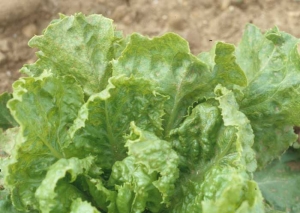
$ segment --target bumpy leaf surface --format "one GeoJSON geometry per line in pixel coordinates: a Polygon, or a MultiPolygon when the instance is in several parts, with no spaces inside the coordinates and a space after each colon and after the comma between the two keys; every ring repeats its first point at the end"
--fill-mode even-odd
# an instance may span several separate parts
{"type": "Polygon", "coordinates": [[[80,13],[73,16],[67,16],[61,15],[60,19],[52,22],[46,29],[43,35],[33,37],[29,42],[29,46],[41,49],[37,54],[39,59],[34,65],[26,65],[21,71],[27,74],[37,76],[41,74],[45,69],[50,70],[54,73],[61,76],[68,75],[73,75],[80,84],[88,95],[101,91],[107,85],[107,81],[111,74],[111,69],[110,62],[119,50],[122,43],[117,32],[115,32],[111,20],[98,15],[93,15],[86,17],[80,13]]]}
{"type": "Polygon", "coordinates": [[[148,81],[137,78],[128,78],[123,75],[118,77],[113,77],[109,80],[109,84],[106,89],[99,93],[94,94],[80,110],[79,115],[74,124],[70,129],[70,133],[73,137],[73,141],[65,151],[71,156],[83,157],[89,154],[96,155],[95,163],[105,170],[110,170],[115,161],[124,159],[126,155],[125,141],[123,136],[130,133],[129,127],[131,121],[135,121],[138,126],[162,136],[162,117],[164,113],[163,108],[166,97],[155,93],[154,88],[148,81]]]}
{"type": "Polygon", "coordinates": [[[12,156],[14,162],[9,166],[6,181],[9,185],[12,191],[12,200],[17,209],[25,211],[37,206],[34,195],[35,191],[45,176],[49,166],[58,160],[64,157],[63,147],[69,141],[67,131],[76,117],[80,107],[83,102],[83,92],[76,82],[74,78],[69,76],[63,77],[54,77],[51,73],[45,72],[39,77],[33,77],[23,78],[14,83],[14,95],[13,99],[9,101],[8,105],[14,117],[21,126],[20,136],[17,142],[17,152],[12,156]]]}
{"type": "Polygon", "coordinates": [[[262,198],[257,185],[250,179],[249,175],[246,171],[253,172],[256,167],[254,151],[250,148],[254,141],[253,133],[249,121],[243,113],[239,111],[237,103],[232,92],[218,86],[215,91],[220,106],[209,106],[205,103],[197,106],[179,129],[173,132],[175,140],[181,141],[182,146],[177,145],[176,149],[183,154],[184,160],[195,162],[194,165],[188,162],[189,168],[184,168],[176,189],[176,195],[173,200],[172,212],[254,212],[263,212],[262,207],[262,198]],[[209,132],[216,137],[210,137],[212,144],[205,144],[209,132]],[[193,155],[186,155],[186,149],[190,149],[193,147],[193,155]],[[218,119],[222,114],[222,121],[218,119]],[[210,123],[206,122],[209,117],[210,123]],[[191,134],[181,134],[186,132],[191,134]]]}
{"type": "Polygon", "coordinates": [[[154,212],[161,213],[259,213],[298,212],[299,184],[298,163],[299,153],[287,153],[280,161],[265,168],[268,163],[281,156],[296,139],[292,127],[300,124],[300,81],[300,58],[297,51],[298,39],[274,28],[263,34],[253,25],[247,25],[242,41],[236,46],[218,41],[210,52],[200,54],[196,57],[190,53],[187,41],[172,33],[150,39],[136,33],[124,38],[120,32],[114,30],[111,20],[97,15],[86,16],[77,14],[69,17],[63,15],[51,23],[41,36],[36,36],[29,42],[30,46],[39,48],[38,61],[31,65],[25,65],[21,70],[29,76],[15,81],[13,96],[6,94],[0,95],[0,188],[0,212],[14,213],[18,212],[67,213],[71,212],[134,213],[154,212]],[[257,172],[257,167],[263,171],[257,172]]]}
{"type": "Polygon", "coordinates": [[[244,34],[243,38],[237,48],[236,54],[237,62],[245,72],[249,83],[247,87],[243,89],[244,96],[240,102],[241,111],[245,113],[250,120],[256,137],[254,147],[258,154],[258,161],[261,168],[282,153],[296,140],[296,136],[293,132],[293,125],[299,125],[300,117],[299,113],[300,107],[300,101],[298,97],[300,93],[300,58],[297,49],[299,40],[286,33],[280,31],[276,28],[269,31],[264,35],[260,32],[258,28],[252,25],[248,25],[244,34]]]}

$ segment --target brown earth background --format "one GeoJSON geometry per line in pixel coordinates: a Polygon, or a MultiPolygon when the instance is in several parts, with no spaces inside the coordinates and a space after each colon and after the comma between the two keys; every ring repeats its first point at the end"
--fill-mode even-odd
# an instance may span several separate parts
{"type": "Polygon", "coordinates": [[[57,18],[59,13],[70,15],[81,12],[87,15],[97,13],[113,19],[117,29],[123,31],[125,35],[135,32],[150,36],[158,36],[170,31],[177,33],[189,41],[190,45],[191,51],[196,54],[210,49],[215,41],[223,41],[237,44],[240,39],[246,24],[253,23],[264,31],[276,25],[282,30],[300,38],[300,0],[266,0],[262,1],[254,0],[139,0],[24,0],[0,0],[0,94],[5,91],[11,91],[11,85],[20,75],[18,71],[24,63],[32,63],[36,60],[35,53],[38,50],[29,48],[27,44],[29,40],[32,36],[41,34],[43,29],[47,26],[52,19],[57,18]]]}

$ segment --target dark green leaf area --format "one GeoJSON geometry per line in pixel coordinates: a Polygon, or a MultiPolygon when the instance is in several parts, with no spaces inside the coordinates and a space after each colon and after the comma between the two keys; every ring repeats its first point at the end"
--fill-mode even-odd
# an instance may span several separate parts
{"type": "Polygon", "coordinates": [[[92,201],[92,203],[102,212],[117,212],[116,201],[116,196],[117,194],[113,187],[109,187],[112,189],[108,189],[108,187],[104,186],[103,181],[99,179],[94,179],[89,176],[86,176],[82,179],[84,183],[85,184],[79,184],[84,186],[82,187],[81,187],[86,194],[89,194],[89,199],[87,200],[92,201]]]}
{"type": "Polygon", "coordinates": [[[247,86],[247,79],[244,72],[239,66],[236,61],[235,53],[235,49],[234,45],[220,42],[219,41],[216,45],[215,52],[215,59],[214,57],[215,65],[213,71],[215,76],[214,81],[216,81],[216,84],[222,84],[222,85],[227,87],[228,88],[233,88],[233,85],[246,86],[247,86]]]}
{"type": "Polygon", "coordinates": [[[226,43],[221,42],[217,42],[209,52],[204,52],[199,54],[198,57],[201,61],[205,62],[208,66],[212,76],[213,76],[210,83],[213,90],[217,84],[221,84],[229,89],[234,89],[237,85],[243,87],[247,86],[248,82],[247,77],[244,72],[239,65],[236,60],[236,49],[234,45],[226,43]]]}
{"type": "Polygon", "coordinates": [[[95,158],[95,163],[100,166],[103,170],[110,170],[115,161],[121,160],[126,157],[126,151],[124,135],[130,132],[129,127],[130,121],[135,121],[137,125],[160,136],[162,135],[162,117],[164,113],[163,109],[166,97],[154,92],[154,88],[147,80],[131,77],[120,76],[111,78],[108,87],[100,93],[91,96],[87,103],[82,107],[80,112],[81,116],[76,120],[74,126],[70,129],[73,136],[73,142],[66,150],[70,156],[78,156],[83,157],[91,153],[95,158]]]}
{"type": "MultiPolygon", "coordinates": [[[[2,197],[1,195],[0,206],[0,212],[7,213],[24,213],[24,211],[18,211],[12,204],[12,202],[8,194],[6,197],[2,197]]],[[[30,213],[38,213],[38,211],[31,210],[30,213]]]]}
{"type": "Polygon", "coordinates": [[[4,94],[0,94],[0,128],[2,128],[4,130],[14,127],[18,125],[16,121],[15,121],[6,105],[7,105],[7,103],[12,97],[12,95],[8,93],[2,93],[4,94]]]}
{"type": "Polygon", "coordinates": [[[279,123],[272,124],[268,124],[253,122],[252,127],[253,125],[253,130],[255,134],[255,138],[256,140],[254,144],[253,143],[253,148],[256,152],[256,156],[258,163],[258,167],[260,170],[264,169],[266,165],[270,162],[270,160],[278,158],[277,156],[281,156],[283,152],[297,140],[297,135],[294,133],[293,126],[286,125],[282,125],[279,123]]]}
{"type": "Polygon", "coordinates": [[[194,170],[197,162],[201,159],[204,162],[209,162],[211,158],[215,155],[215,147],[217,140],[218,135],[218,131],[222,124],[221,114],[217,106],[214,106],[208,102],[206,102],[196,106],[192,111],[192,112],[178,128],[171,131],[171,137],[172,145],[180,157],[180,165],[183,170],[186,166],[190,170],[194,170]]]}
{"type": "Polygon", "coordinates": [[[44,177],[50,165],[64,156],[63,147],[69,143],[69,138],[66,130],[70,127],[77,116],[78,111],[83,102],[83,91],[72,77],[68,77],[56,78],[46,72],[41,77],[35,78],[30,77],[21,79],[14,83],[14,97],[9,101],[8,106],[17,122],[22,126],[19,137],[17,137],[17,150],[12,156],[13,162],[8,168],[8,173],[6,177],[6,181],[12,190],[12,200],[16,208],[24,211],[36,204],[34,196],[34,192],[44,177]]]}
{"type": "Polygon", "coordinates": [[[299,202],[300,196],[300,192],[299,188],[300,184],[300,156],[298,151],[293,150],[289,150],[277,160],[275,160],[263,170],[258,172],[254,172],[254,179],[257,183],[264,197],[266,203],[272,207],[272,209],[285,212],[296,213],[300,212],[300,206],[299,202]]]}

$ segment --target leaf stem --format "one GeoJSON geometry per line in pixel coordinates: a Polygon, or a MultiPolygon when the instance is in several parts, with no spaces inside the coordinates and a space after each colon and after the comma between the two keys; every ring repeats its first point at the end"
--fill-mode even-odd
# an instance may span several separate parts
{"type": "Polygon", "coordinates": [[[53,155],[54,156],[59,159],[63,158],[64,157],[63,154],[62,154],[55,149],[47,142],[45,142],[47,141],[41,138],[42,137],[38,137],[44,144],[45,145],[46,145],[53,155]]]}

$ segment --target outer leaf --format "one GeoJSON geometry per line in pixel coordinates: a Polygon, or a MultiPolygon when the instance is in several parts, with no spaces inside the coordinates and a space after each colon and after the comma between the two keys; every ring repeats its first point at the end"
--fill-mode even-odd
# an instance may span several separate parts
{"type": "Polygon", "coordinates": [[[16,138],[20,128],[19,127],[15,127],[15,128],[8,129],[3,132],[0,128],[0,212],[11,213],[20,213],[20,211],[16,210],[12,204],[10,196],[10,192],[6,186],[4,184],[4,178],[7,174],[7,167],[10,162],[11,161],[10,156],[12,153],[16,143],[16,138]]]}
{"type": "MultiPolygon", "coordinates": [[[[255,182],[251,181],[249,175],[246,171],[254,171],[256,167],[254,151],[250,148],[253,143],[253,133],[249,121],[244,114],[238,110],[238,106],[234,98],[233,93],[219,86],[215,91],[218,97],[220,112],[216,110],[215,104],[209,106],[207,103],[200,104],[194,108],[192,113],[185,121],[179,129],[174,131],[173,140],[177,135],[179,141],[187,141],[185,146],[192,146],[188,143],[198,143],[198,150],[202,150],[198,154],[198,159],[194,160],[194,165],[188,168],[183,170],[180,179],[177,184],[176,191],[172,201],[172,212],[182,213],[189,212],[263,212],[263,205],[261,195],[255,182]],[[204,144],[205,140],[210,140],[212,145],[204,144]],[[219,118],[221,112],[223,122],[220,124],[219,118]],[[205,118],[210,118],[210,122],[206,122],[205,118]]],[[[186,159],[190,160],[192,157],[186,155],[186,159]]],[[[178,146],[178,151],[182,152],[178,146]]],[[[185,148],[183,145],[183,152],[185,148]]]]}
{"type": "Polygon", "coordinates": [[[218,42],[216,46],[215,54],[215,61],[214,72],[216,77],[215,80],[218,83],[228,87],[232,89],[233,85],[246,86],[247,84],[247,79],[243,71],[236,62],[236,58],[234,54],[235,48],[233,45],[220,42],[218,42]]]}
{"type": "Polygon", "coordinates": [[[263,213],[264,209],[261,195],[258,189],[257,184],[253,181],[248,181],[242,180],[239,176],[232,175],[232,181],[236,182],[231,184],[231,186],[224,189],[218,200],[214,202],[210,200],[206,201],[206,200],[202,202],[203,209],[203,213],[218,213],[222,212],[231,213],[263,213]]]}
{"type": "Polygon", "coordinates": [[[202,60],[209,65],[210,69],[214,76],[213,80],[215,85],[220,84],[229,88],[233,88],[235,84],[236,85],[243,86],[247,86],[247,78],[245,74],[236,61],[235,50],[234,45],[229,44],[221,42],[218,42],[211,50],[210,52],[204,52],[198,55],[198,58],[202,60]]]}
{"type": "Polygon", "coordinates": [[[212,95],[213,87],[208,83],[211,79],[211,75],[208,71],[208,67],[206,65],[190,54],[187,42],[175,34],[170,33],[160,37],[150,39],[137,34],[133,34],[130,39],[130,41],[120,58],[113,62],[113,75],[117,75],[124,74],[128,76],[132,75],[148,79],[157,87],[159,92],[170,96],[170,98],[167,102],[165,108],[166,113],[165,118],[165,136],[168,136],[170,130],[179,124],[187,113],[187,108],[200,99],[212,95]]]}
{"type": "Polygon", "coordinates": [[[255,173],[254,177],[257,182],[262,193],[267,203],[271,205],[275,210],[293,213],[300,212],[300,203],[299,205],[300,193],[299,187],[300,183],[300,158],[299,153],[291,151],[287,151],[280,159],[274,161],[263,170],[255,173]]]}
{"type": "Polygon", "coordinates": [[[69,130],[73,138],[73,142],[66,150],[69,156],[76,156],[82,158],[89,154],[96,156],[95,163],[106,171],[110,170],[115,161],[124,159],[126,155],[125,141],[123,136],[130,133],[129,126],[130,122],[134,120],[139,125],[144,128],[154,132],[160,136],[162,133],[162,125],[163,107],[166,97],[155,93],[154,88],[148,81],[132,77],[128,78],[124,76],[112,77],[108,86],[103,92],[94,94],[81,109],[79,113],[79,117],[75,122],[74,126],[69,130]]]}
{"type": "Polygon", "coordinates": [[[116,203],[116,195],[117,195],[116,191],[107,189],[104,185],[103,183],[104,182],[99,179],[92,179],[86,178],[87,183],[88,185],[88,189],[89,193],[92,197],[96,207],[102,211],[111,213],[118,212],[117,210],[116,203]]]}
{"type": "Polygon", "coordinates": [[[110,181],[110,183],[118,185],[117,189],[118,191],[117,203],[119,212],[144,212],[145,208],[155,212],[159,210],[161,202],[168,203],[169,196],[173,195],[175,181],[178,177],[178,156],[169,143],[156,137],[153,133],[141,130],[132,123],[131,124],[131,134],[128,138],[126,145],[128,148],[128,153],[129,157],[125,158],[122,162],[118,162],[114,165],[110,181]]]}
{"type": "Polygon", "coordinates": [[[17,209],[24,211],[34,208],[37,208],[34,196],[35,191],[45,176],[49,166],[64,156],[63,147],[69,143],[69,138],[67,132],[73,121],[77,116],[78,111],[83,102],[83,91],[72,77],[62,77],[57,78],[47,72],[38,77],[23,78],[14,83],[14,98],[9,101],[8,105],[14,117],[20,125],[21,129],[16,152],[13,156],[14,163],[9,166],[8,174],[5,179],[12,192],[12,200],[17,209]]]}
{"type": "Polygon", "coordinates": [[[71,209],[70,213],[98,213],[100,212],[96,209],[89,203],[78,198],[79,199],[77,199],[72,202],[71,209]]]}
{"type": "Polygon", "coordinates": [[[163,197],[163,202],[166,202],[169,195],[171,195],[174,187],[172,185],[178,177],[178,171],[177,167],[178,161],[178,157],[176,153],[171,148],[170,144],[163,141],[158,138],[152,134],[142,130],[136,127],[132,122],[131,127],[132,134],[127,141],[126,145],[128,148],[128,156],[135,156],[135,164],[139,164],[145,166],[147,173],[151,174],[154,172],[158,172],[161,177],[156,181],[153,184],[161,193],[163,197]],[[136,139],[134,138],[139,137],[136,139]]]}
{"type": "Polygon", "coordinates": [[[57,212],[69,212],[69,208],[73,199],[77,197],[84,197],[83,193],[81,193],[73,186],[74,188],[64,192],[63,191],[59,194],[55,193],[55,188],[62,188],[66,189],[71,187],[68,182],[64,181],[59,182],[60,179],[66,177],[67,173],[71,175],[70,180],[71,183],[75,181],[78,175],[82,175],[88,171],[93,161],[93,157],[88,157],[81,160],[77,158],[63,159],[59,160],[48,168],[47,174],[40,185],[36,190],[35,195],[37,199],[39,204],[39,208],[42,213],[57,212]]]}
{"type": "MultiPolygon", "coordinates": [[[[8,196],[4,198],[1,195],[0,204],[0,212],[7,213],[24,213],[24,211],[20,211],[16,210],[17,209],[13,206],[11,201],[8,196]]],[[[39,213],[36,211],[32,211],[29,213],[39,213]]]]}
{"type": "Polygon", "coordinates": [[[5,129],[17,126],[17,124],[13,117],[12,118],[11,114],[6,106],[8,100],[12,98],[12,95],[8,93],[4,93],[0,95],[0,128],[5,129]]]}
{"type": "Polygon", "coordinates": [[[300,102],[298,98],[300,91],[300,58],[297,50],[298,40],[287,33],[281,32],[276,28],[269,31],[264,35],[253,25],[248,25],[242,40],[237,49],[237,62],[245,72],[249,81],[249,85],[243,90],[244,98],[240,101],[241,111],[245,113],[250,120],[256,136],[255,138],[256,142],[254,147],[258,154],[257,156],[260,167],[262,167],[282,153],[297,139],[292,129],[293,125],[299,125],[300,121],[299,111],[300,102]]]}
{"type": "Polygon", "coordinates": [[[5,130],[7,131],[2,131],[0,128],[0,158],[5,158],[11,155],[14,149],[16,143],[16,139],[18,134],[20,130],[19,126],[14,128],[12,128],[5,130]]]}
{"type": "Polygon", "coordinates": [[[118,40],[120,40],[119,35],[115,35],[114,28],[111,20],[98,15],[91,15],[87,17],[81,14],[76,14],[73,16],[64,16],[62,15],[60,19],[53,22],[49,25],[42,36],[36,36],[29,41],[29,46],[41,49],[38,53],[39,60],[34,65],[26,65],[21,71],[29,75],[39,76],[45,69],[49,70],[58,75],[72,75],[82,86],[87,94],[90,95],[95,92],[99,92],[106,87],[108,78],[111,76],[111,68],[109,63],[115,56],[114,50],[119,48],[118,40]]]}
{"type": "Polygon", "coordinates": [[[256,157],[255,153],[252,148],[251,148],[254,142],[254,136],[253,131],[251,127],[250,122],[246,116],[241,112],[239,110],[239,106],[237,103],[233,94],[233,92],[219,86],[216,86],[215,92],[219,97],[215,98],[219,101],[222,112],[223,121],[225,126],[234,126],[237,131],[236,136],[237,144],[236,151],[241,155],[240,160],[242,165],[246,166],[246,170],[249,172],[254,172],[257,166],[256,161],[256,157]]]}

